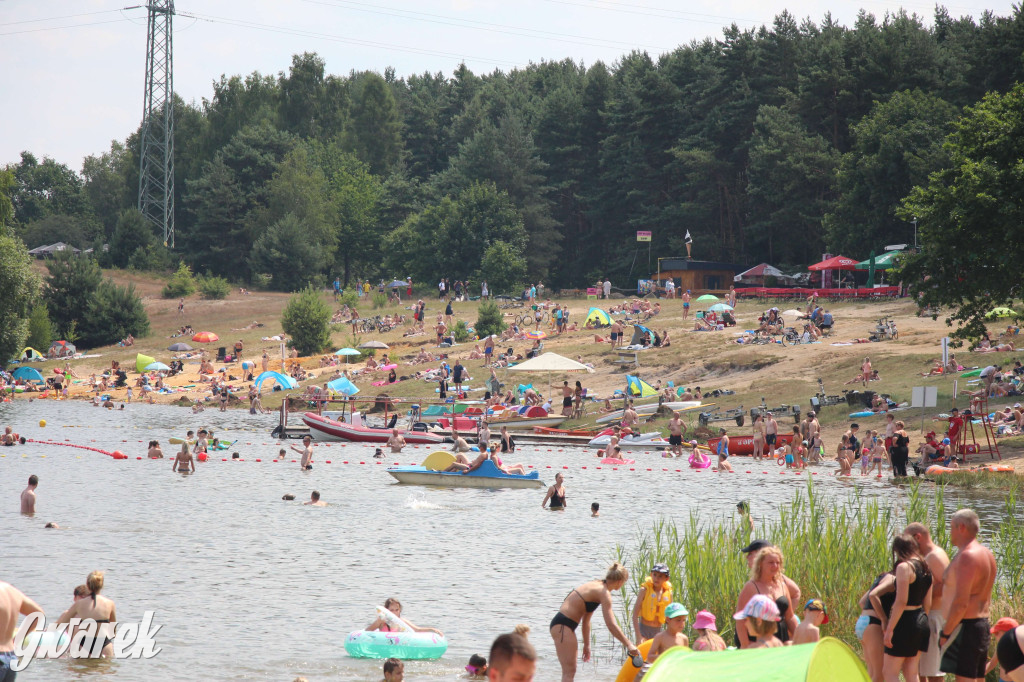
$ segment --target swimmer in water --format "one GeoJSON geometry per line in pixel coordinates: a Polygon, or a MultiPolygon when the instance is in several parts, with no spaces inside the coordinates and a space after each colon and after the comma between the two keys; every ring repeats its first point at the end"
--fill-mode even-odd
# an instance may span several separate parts
{"type": "MultiPolygon", "coordinates": [[[[114,654],[113,642],[114,634],[114,626],[117,622],[115,605],[113,601],[99,594],[104,584],[104,573],[100,571],[92,571],[85,582],[89,592],[87,596],[74,602],[57,620],[57,624],[70,623],[74,619],[93,619],[98,626],[96,640],[87,636],[81,640],[81,652],[89,652],[89,658],[112,658],[114,654]]],[[[87,628],[81,627],[77,631],[85,630],[87,628]]],[[[70,635],[75,638],[76,632],[70,635]]]]}
{"type": "Polygon", "coordinates": [[[313,462],[313,455],[311,442],[313,441],[309,435],[303,437],[303,445],[301,448],[292,444],[291,449],[301,454],[300,467],[303,470],[311,470],[313,462]]]}
{"type": "Polygon", "coordinates": [[[404,437],[400,434],[398,429],[396,428],[392,430],[392,434],[385,445],[391,448],[391,453],[400,453],[406,444],[404,437]]]}
{"type": "Polygon", "coordinates": [[[304,506],[316,506],[320,507],[327,506],[326,502],[321,501],[319,491],[315,490],[311,492],[311,497],[309,501],[303,503],[304,506]]]}
{"type": "Polygon", "coordinates": [[[404,682],[404,664],[401,660],[394,658],[389,658],[384,661],[383,668],[383,682],[404,682]]]}
{"type": "Polygon", "coordinates": [[[148,450],[147,454],[148,458],[155,459],[164,457],[162,450],[157,440],[153,440],[149,442],[148,450]]]}
{"type": "MultiPolygon", "coordinates": [[[[403,623],[410,629],[415,632],[431,632],[443,637],[443,632],[433,628],[416,626],[407,620],[401,617],[402,609],[401,603],[397,599],[389,598],[384,602],[384,608],[391,612],[395,618],[403,623]]],[[[399,629],[387,623],[390,619],[393,623],[395,619],[378,616],[370,625],[365,628],[366,631],[373,631],[378,630],[384,632],[394,632],[399,629]]]]}
{"type": "Polygon", "coordinates": [[[189,449],[188,443],[182,443],[181,449],[176,455],[172,463],[172,470],[181,473],[195,473],[195,461],[189,449]]]}
{"type": "Polygon", "coordinates": [[[38,484],[38,476],[31,474],[28,480],[28,485],[21,495],[21,514],[34,515],[35,511],[36,495],[35,491],[38,484]]]}

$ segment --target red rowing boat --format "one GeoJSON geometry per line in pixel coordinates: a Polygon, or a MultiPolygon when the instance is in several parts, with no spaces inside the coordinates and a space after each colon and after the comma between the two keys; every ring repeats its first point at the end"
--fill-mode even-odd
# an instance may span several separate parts
{"type": "MultiPolygon", "coordinates": [[[[302,418],[304,423],[309,427],[312,438],[318,441],[337,441],[371,443],[386,443],[392,434],[392,429],[371,427],[360,424],[356,425],[337,421],[324,417],[313,412],[306,412],[302,418]]],[[[399,434],[403,436],[408,444],[438,444],[444,441],[443,437],[436,434],[418,431],[399,430],[399,434]]]]}
{"type": "MultiPolygon", "coordinates": [[[[742,436],[729,436],[729,455],[752,456],[754,452],[753,435],[744,435],[742,436]]],[[[777,434],[775,447],[791,443],[794,436],[793,433],[777,434]]],[[[717,446],[721,438],[717,437],[708,440],[707,444],[713,454],[717,454],[717,446]]],[[[764,450],[767,454],[767,445],[764,450]]]]}
{"type": "Polygon", "coordinates": [[[598,431],[594,430],[579,430],[559,429],[550,427],[537,426],[533,428],[535,434],[570,436],[579,436],[592,438],[598,434],[598,431]]]}

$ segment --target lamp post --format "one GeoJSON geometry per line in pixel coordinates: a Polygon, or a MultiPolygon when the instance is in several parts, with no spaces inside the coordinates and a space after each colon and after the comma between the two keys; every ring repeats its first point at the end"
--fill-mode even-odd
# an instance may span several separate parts
{"type": "Polygon", "coordinates": [[[914,216],[912,222],[914,229],[914,249],[916,253],[918,247],[917,230],[917,226],[918,220],[916,216],[914,216]]]}

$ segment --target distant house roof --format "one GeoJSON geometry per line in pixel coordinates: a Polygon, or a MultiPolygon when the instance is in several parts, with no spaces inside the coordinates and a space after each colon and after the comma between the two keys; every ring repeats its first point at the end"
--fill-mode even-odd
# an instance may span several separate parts
{"type": "Polygon", "coordinates": [[[81,251],[74,247],[61,242],[59,242],[49,245],[41,246],[31,250],[28,253],[35,256],[43,256],[70,249],[74,253],[80,253],[81,251]]]}
{"type": "Polygon", "coordinates": [[[735,264],[722,262],[700,261],[689,260],[682,258],[665,258],[661,260],[660,271],[682,271],[686,270],[703,271],[730,271],[735,273],[739,268],[735,264]]]}

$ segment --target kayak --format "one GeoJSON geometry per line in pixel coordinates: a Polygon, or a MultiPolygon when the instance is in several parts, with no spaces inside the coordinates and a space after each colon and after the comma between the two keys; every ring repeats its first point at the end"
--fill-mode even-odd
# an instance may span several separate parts
{"type": "Polygon", "coordinates": [[[588,430],[582,429],[578,430],[564,429],[559,429],[551,427],[535,426],[533,430],[535,434],[548,435],[591,437],[598,436],[598,432],[594,430],[588,430]]]}

